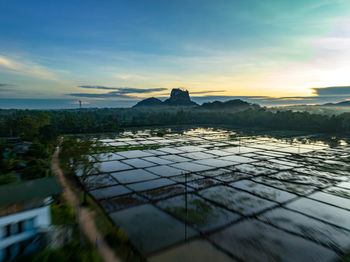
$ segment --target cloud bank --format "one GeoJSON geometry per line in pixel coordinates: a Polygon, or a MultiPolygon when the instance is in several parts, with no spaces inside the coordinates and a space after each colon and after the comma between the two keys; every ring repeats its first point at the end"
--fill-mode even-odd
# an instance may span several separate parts
{"type": "MultiPolygon", "coordinates": [[[[216,100],[221,101],[225,101],[233,99],[241,99],[253,103],[257,103],[263,105],[286,105],[309,104],[322,104],[330,102],[340,102],[350,98],[350,86],[333,86],[335,87],[311,88],[314,96],[290,96],[282,97],[260,96],[237,96],[215,95],[210,95],[212,93],[216,93],[225,92],[225,90],[207,90],[190,92],[192,100],[198,103],[210,102],[216,100]],[[197,95],[207,94],[209,95],[200,96],[197,95]]],[[[116,87],[111,87],[96,85],[81,85],[80,88],[91,89],[114,90],[106,93],[74,93],[68,94],[69,96],[93,99],[118,99],[134,101],[144,99],[136,95],[138,94],[144,94],[168,90],[167,88],[152,88],[148,89],[144,88],[116,87]]],[[[162,99],[165,97],[160,97],[158,98],[162,99]]]]}
{"type": "Polygon", "coordinates": [[[86,85],[82,85],[77,87],[80,87],[78,88],[92,89],[96,89],[111,90],[115,90],[119,88],[111,87],[102,86],[86,85]]]}
{"type": "Polygon", "coordinates": [[[76,97],[95,98],[118,98],[129,99],[133,99],[138,98],[132,96],[121,94],[117,91],[111,91],[113,92],[103,93],[99,93],[95,94],[91,93],[74,93],[68,94],[68,95],[76,97]]]}
{"type": "Polygon", "coordinates": [[[5,72],[10,73],[27,76],[47,80],[52,80],[56,81],[59,80],[58,76],[52,72],[47,68],[34,62],[29,60],[23,61],[15,60],[6,56],[0,55],[0,68],[1,70],[5,70],[5,72]]]}
{"type": "Polygon", "coordinates": [[[321,96],[350,96],[350,86],[338,86],[334,87],[316,88],[312,88],[312,89],[316,95],[321,96]]]}
{"type": "Polygon", "coordinates": [[[5,83],[0,83],[0,92],[9,92],[13,91],[16,86],[17,85],[5,83]]]}
{"type": "Polygon", "coordinates": [[[142,94],[155,92],[164,91],[168,89],[166,88],[141,88],[119,87],[109,87],[97,85],[82,85],[77,87],[80,87],[78,88],[91,89],[113,90],[116,90],[105,93],[71,93],[67,95],[76,97],[95,98],[113,98],[134,99],[139,99],[137,98],[139,97],[130,95],[131,94],[142,94]]]}

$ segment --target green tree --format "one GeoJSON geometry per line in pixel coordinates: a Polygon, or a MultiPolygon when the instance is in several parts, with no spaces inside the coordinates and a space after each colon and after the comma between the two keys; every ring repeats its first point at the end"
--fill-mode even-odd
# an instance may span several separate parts
{"type": "Polygon", "coordinates": [[[37,141],[36,141],[32,143],[25,155],[27,158],[42,159],[47,159],[50,157],[51,153],[47,145],[45,145],[37,141]]]}
{"type": "Polygon", "coordinates": [[[40,127],[39,130],[39,138],[41,142],[46,143],[53,143],[56,141],[59,134],[57,127],[55,125],[49,124],[51,125],[45,125],[40,127]]]}
{"type": "Polygon", "coordinates": [[[22,139],[26,141],[32,141],[38,136],[39,132],[39,123],[29,116],[23,116],[19,121],[19,134],[22,139]]]}
{"type": "Polygon", "coordinates": [[[40,127],[49,125],[51,121],[50,115],[46,114],[48,113],[43,112],[39,112],[36,117],[36,120],[39,126],[40,127]]]}
{"type": "MultiPolygon", "coordinates": [[[[67,139],[63,142],[62,146],[62,150],[60,154],[61,159],[65,163],[65,167],[71,175],[78,175],[83,183],[87,178],[90,175],[98,172],[98,167],[92,162],[90,160],[89,154],[91,151],[92,146],[94,142],[90,140],[67,139]]],[[[86,190],[84,190],[84,198],[83,203],[86,204],[86,190]]]]}
{"type": "Polygon", "coordinates": [[[47,163],[44,160],[40,159],[33,159],[29,161],[28,161],[27,165],[23,170],[21,175],[22,177],[22,179],[29,180],[49,176],[49,171],[47,163]]]}

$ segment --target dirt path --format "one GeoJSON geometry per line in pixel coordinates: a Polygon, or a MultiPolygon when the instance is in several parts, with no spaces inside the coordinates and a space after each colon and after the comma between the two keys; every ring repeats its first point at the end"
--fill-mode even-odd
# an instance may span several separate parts
{"type": "Polygon", "coordinates": [[[113,250],[109,247],[100,231],[96,227],[94,219],[94,213],[87,208],[81,207],[78,199],[69,186],[68,182],[64,176],[62,171],[59,166],[59,152],[60,148],[57,147],[53,156],[51,163],[51,167],[63,189],[63,195],[67,202],[71,204],[78,215],[78,222],[81,229],[89,240],[93,245],[97,245],[98,252],[105,262],[121,262],[121,259],[117,258],[113,250]]]}

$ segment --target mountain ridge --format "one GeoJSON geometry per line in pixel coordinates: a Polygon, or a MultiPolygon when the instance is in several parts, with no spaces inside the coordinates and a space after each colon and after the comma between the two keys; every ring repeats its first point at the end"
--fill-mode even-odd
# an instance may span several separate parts
{"type": "Polygon", "coordinates": [[[218,101],[207,102],[200,105],[195,102],[191,100],[190,95],[188,90],[177,88],[171,90],[170,97],[164,101],[154,97],[144,99],[138,102],[133,108],[144,107],[162,107],[166,106],[173,107],[180,106],[193,107],[201,109],[212,110],[220,110],[236,108],[248,108],[253,106],[256,107],[261,107],[258,105],[249,103],[240,99],[235,99],[222,102],[218,101]]]}
{"type": "Polygon", "coordinates": [[[178,88],[174,88],[171,92],[170,97],[164,101],[161,101],[160,99],[152,97],[151,98],[147,98],[138,102],[137,104],[133,106],[133,108],[137,107],[141,107],[170,106],[198,106],[198,104],[192,101],[190,98],[189,92],[186,90],[178,88]]]}
{"type": "Polygon", "coordinates": [[[342,102],[332,103],[328,103],[320,105],[322,106],[327,106],[336,107],[340,106],[338,107],[350,106],[350,101],[340,101],[342,102]]]}

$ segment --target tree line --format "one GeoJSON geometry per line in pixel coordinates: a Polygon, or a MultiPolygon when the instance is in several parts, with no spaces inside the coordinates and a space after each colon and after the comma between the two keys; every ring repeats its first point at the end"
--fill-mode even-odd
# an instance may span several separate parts
{"type": "Polygon", "coordinates": [[[272,129],[283,129],[324,133],[335,133],[350,134],[350,113],[345,113],[338,115],[333,115],[311,114],[307,112],[295,112],[287,110],[273,112],[265,108],[251,108],[242,111],[202,110],[196,110],[183,108],[166,110],[138,109],[118,109],[108,108],[106,109],[64,110],[50,110],[46,111],[32,110],[0,110],[0,137],[9,137],[18,136],[27,141],[32,141],[37,138],[41,141],[50,140],[60,134],[75,134],[92,133],[115,132],[131,127],[176,125],[198,125],[202,124],[211,125],[225,125],[235,127],[267,128],[272,129]]]}

